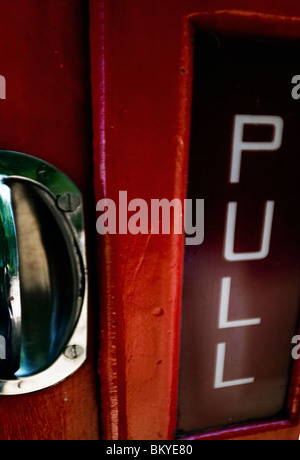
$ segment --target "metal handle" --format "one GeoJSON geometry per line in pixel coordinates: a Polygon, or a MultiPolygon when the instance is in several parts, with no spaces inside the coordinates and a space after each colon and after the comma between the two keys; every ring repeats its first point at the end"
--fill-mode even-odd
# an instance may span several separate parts
{"type": "Polygon", "coordinates": [[[77,370],[86,359],[87,302],[87,276],[83,219],[82,199],[79,191],[70,179],[57,169],[41,160],[16,152],[0,151],[0,235],[0,336],[5,339],[6,347],[5,359],[0,359],[0,394],[21,394],[39,390],[59,382],[77,370]]]}
{"type": "Polygon", "coordinates": [[[21,312],[20,289],[19,267],[17,241],[16,231],[12,203],[11,190],[5,183],[5,177],[0,177],[0,213],[1,217],[0,226],[0,288],[0,332],[1,336],[6,337],[6,348],[5,359],[0,361],[0,375],[12,376],[16,372],[20,365],[21,343],[21,312]]]}

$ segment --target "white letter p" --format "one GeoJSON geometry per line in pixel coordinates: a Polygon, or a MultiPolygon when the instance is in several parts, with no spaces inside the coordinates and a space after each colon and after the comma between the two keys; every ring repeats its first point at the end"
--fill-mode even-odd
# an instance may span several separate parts
{"type": "Polygon", "coordinates": [[[245,115],[236,115],[234,123],[232,157],[231,161],[230,182],[233,183],[238,183],[240,179],[241,157],[243,151],[273,151],[277,150],[281,147],[284,123],[283,119],[278,116],[245,115]],[[268,142],[243,142],[244,132],[244,127],[247,125],[269,125],[274,127],[274,135],[272,141],[268,142]]]}

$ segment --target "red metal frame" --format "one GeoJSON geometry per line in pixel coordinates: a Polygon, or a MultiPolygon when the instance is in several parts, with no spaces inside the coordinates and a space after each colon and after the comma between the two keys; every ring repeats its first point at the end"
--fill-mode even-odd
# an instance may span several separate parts
{"type": "MultiPolygon", "coordinates": [[[[229,32],[238,36],[245,35],[263,36],[279,38],[300,38],[300,17],[279,16],[268,14],[264,14],[252,11],[224,11],[220,10],[212,13],[197,13],[187,16],[187,28],[188,32],[185,36],[187,40],[185,45],[186,61],[184,68],[189,68],[189,74],[192,75],[192,63],[191,58],[192,42],[193,36],[197,28],[201,30],[215,30],[219,32],[229,32]],[[191,50],[187,50],[190,45],[191,50]]],[[[225,428],[221,430],[211,430],[188,436],[181,437],[181,439],[191,440],[210,439],[227,439],[231,437],[237,437],[269,431],[292,428],[298,425],[300,420],[300,400],[299,396],[300,388],[300,362],[294,361],[293,368],[286,408],[287,412],[286,419],[275,418],[258,423],[242,424],[225,428]]]]}
{"type": "MultiPolygon", "coordinates": [[[[94,123],[94,144],[95,186],[97,200],[106,197],[118,201],[119,190],[127,190],[129,199],[142,198],[147,201],[153,198],[185,198],[187,178],[192,70],[192,53],[191,36],[194,26],[211,27],[240,34],[245,31],[277,36],[299,37],[300,4],[295,0],[285,2],[275,1],[231,0],[226,2],[226,10],[223,0],[128,0],[117,2],[109,0],[91,0],[91,51],[94,123]]],[[[177,395],[180,340],[180,322],[184,243],[181,235],[108,235],[99,239],[99,254],[101,277],[101,343],[99,370],[102,384],[103,438],[108,439],[174,439],[177,419],[177,395]]],[[[275,437],[294,437],[299,429],[293,430],[299,421],[299,402],[300,380],[299,363],[295,364],[288,404],[289,416],[287,420],[275,420],[253,425],[235,427],[190,437],[184,439],[228,439],[273,432],[275,437]]]]}
{"type": "MultiPolygon", "coordinates": [[[[94,232],[95,210],[93,203],[93,186],[91,179],[93,171],[92,158],[93,153],[92,144],[89,69],[88,4],[79,0],[31,1],[17,0],[10,2],[5,0],[0,2],[1,10],[0,74],[6,78],[6,100],[0,100],[0,149],[17,151],[37,157],[48,162],[68,175],[82,192],[84,201],[89,271],[91,279],[94,272],[94,232]]],[[[0,440],[52,440],[99,439],[98,395],[97,374],[94,363],[97,356],[97,343],[96,330],[98,303],[91,284],[89,300],[89,332],[88,357],[84,365],[71,377],[60,384],[42,391],[19,396],[0,397],[0,440]]]]}

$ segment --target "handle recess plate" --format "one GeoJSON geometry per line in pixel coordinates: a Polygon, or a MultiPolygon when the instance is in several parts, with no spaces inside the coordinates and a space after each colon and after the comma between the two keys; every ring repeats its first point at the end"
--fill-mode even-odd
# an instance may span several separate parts
{"type": "Polygon", "coordinates": [[[4,359],[0,359],[0,395],[13,395],[34,392],[51,386],[63,380],[72,374],[82,365],[86,358],[87,338],[87,271],[82,197],[80,191],[68,177],[56,168],[41,160],[21,153],[9,151],[0,151],[0,334],[5,340],[6,351],[4,359]]]}

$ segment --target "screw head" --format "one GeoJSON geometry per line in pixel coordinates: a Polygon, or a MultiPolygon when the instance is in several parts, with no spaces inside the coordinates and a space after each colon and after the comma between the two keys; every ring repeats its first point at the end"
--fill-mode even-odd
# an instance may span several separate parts
{"type": "Polygon", "coordinates": [[[78,345],[70,345],[72,346],[68,346],[65,351],[64,354],[68,359],[75,359],[82,355],[84,351],[82,347],[78,345]]]}
{"type": "Polygon", "coordinates": [[[71,193],[65,193],[63,194],[58,196],[57,199],[57,205],[60,210],[64,212],[73,212],[77,210],[80,205],[80,199],[78,196],[71,193]]]}
{"type": "Polygon", "coordinates": [[[37,178],[42,181],[46,180],[49,174],[48,168],[44,165],[41,165],[36,172],[37,178]]]}

